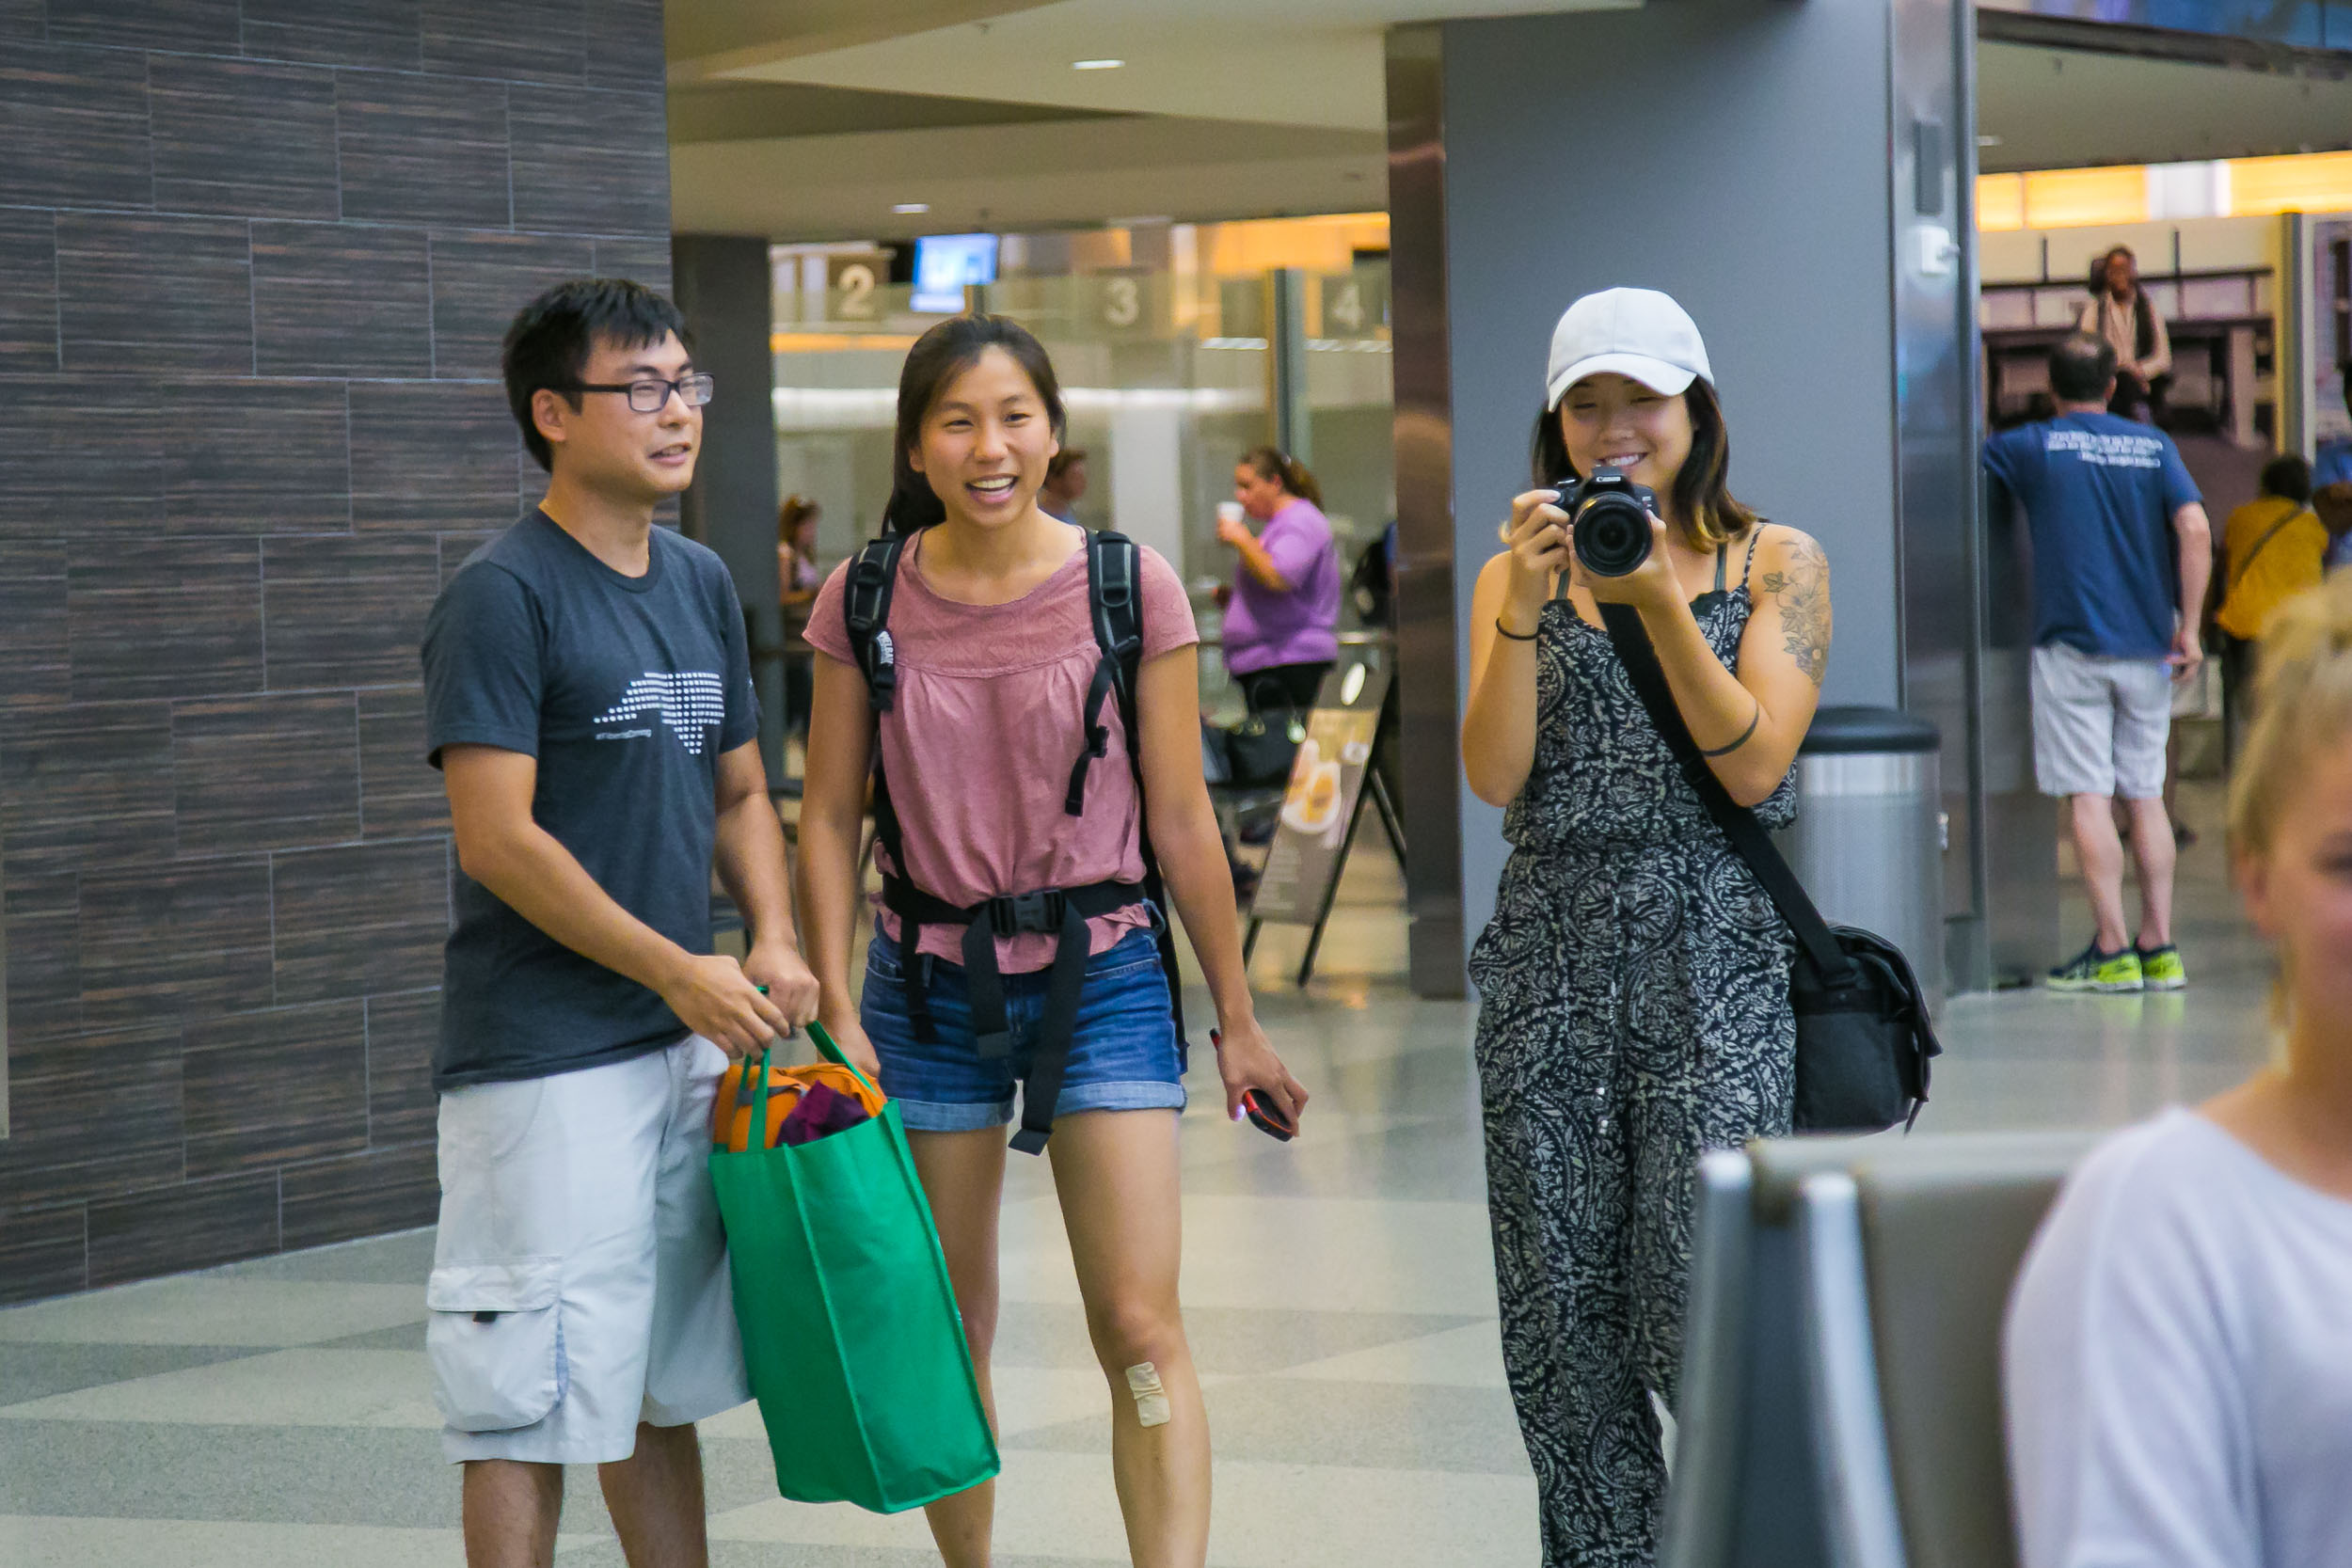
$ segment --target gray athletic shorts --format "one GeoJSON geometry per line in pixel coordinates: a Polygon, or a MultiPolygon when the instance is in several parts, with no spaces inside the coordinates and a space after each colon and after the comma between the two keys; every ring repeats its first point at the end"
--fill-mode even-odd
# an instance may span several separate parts
{"type": "Polygon", "coordinates": [[[693,1036],[665,1050],[548,1077],[452,1087],[438,1101],[440,1220],[429,1286],[426,1346],[445,1426],[442,1451],[451,1462],[500,1459],[548,1464],[603,1464],[631,1457],[639,1425],[684,1426],[738,1406],[750,1398],[734,1309],[728,1255],[707,1166],[713,1099],[727,1058],[714,1043],[693,1036]]]}
{"type": "Polygon", "coordinates": [[[2036,781],[2042,793],[2056,797],[2084,795],[2141,800],[2162,796],[2172,693],[2171,666],[2162,659],[2112,658],[2087,655],[2062,643],[2034,649],[2031,679],[2036,781]]]}

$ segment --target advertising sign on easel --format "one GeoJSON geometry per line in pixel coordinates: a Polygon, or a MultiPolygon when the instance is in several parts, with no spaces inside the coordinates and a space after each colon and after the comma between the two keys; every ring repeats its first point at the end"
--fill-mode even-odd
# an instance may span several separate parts
{"type": "Polygon", "coordinates": [[[1306,722],[1271,845],[1250,908],[1246,957],[1253,950],[1261,927],[1269,922],[1311,927],[1311,932],[1298,975],[1301,987],[1309,980],[1366,800],[1378,809],[1392,846],[1403,858],[1402,827],[1385,785],[1371,763],[1391,675],[1363,664],[1352,664],[1327,675],[1306,722]]]}

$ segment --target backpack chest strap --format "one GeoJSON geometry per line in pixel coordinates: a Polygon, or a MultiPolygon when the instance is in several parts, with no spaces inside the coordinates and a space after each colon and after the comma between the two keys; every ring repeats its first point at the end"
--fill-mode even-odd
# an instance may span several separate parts
{"type": "Polygon", "coordinates": [[[997,939],[1025,934],[1054,934],[1057,938],[1037,1038],[1025,1065],[1023,1124],[1011,1146],[1022,1152],[1040,1153],[1047,1141],[1076,1027],[1080,994],[1092,947],[1089,920],[1147,902],[1142,884],[1114,881],[1003,895],[971,906],[952,906],[897,876],[884,877],[883,902],[901,921],[901,952],[911,1016],[920,1039],[932,1029],[927,994],[934,967],[918,950],[925,925],[963,924],[960,949],[977,1053],[982,1060],[1005,1060],[1012,1055],[1012,1038],[996,946],[997,939]]]}

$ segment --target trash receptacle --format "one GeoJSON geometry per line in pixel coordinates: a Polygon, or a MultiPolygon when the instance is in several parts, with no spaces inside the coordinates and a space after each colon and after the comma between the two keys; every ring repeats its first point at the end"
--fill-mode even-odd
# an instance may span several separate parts
{"type": "Polygon", "coordinates": [[[1943,837],[1938,759],[1941,738],[1934,725],[1899,710],[1868,706],[1827,706],[1820,709],[1800,750],[1797,765],[1798,817],[1775,841],[1826,920],[1873,930],[1901,948],[1929,996],[1941,997],[1944,984],[1943,837]]]}

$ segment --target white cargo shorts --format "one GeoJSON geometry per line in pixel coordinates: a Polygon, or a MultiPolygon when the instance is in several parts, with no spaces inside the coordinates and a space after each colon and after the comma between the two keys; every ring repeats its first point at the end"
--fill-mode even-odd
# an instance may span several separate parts
{"type": "Polygon", "coordinates": [[[2153,800],[2162,796],[2173,688],[2171,666],[2163,659],[2102,657],[2055,643],[2034,649],[2031,678],[2035,768],[2038,786],[2044,795],[2153,800]]]}
{"type": "Polygon", "coordinates": [[[632,1456],[638,1425],[684,1426],[739,1405],[750,1398],[733,1306],[725,1243],[707,1167],[713,1093],[727,1058],[714,1044],[695,1036],[661,1052],[546,1078],[461,1086],[440,1096],[438,1161],[442,1197],[434,1267],[427,1289],[427,1342],[450,1462],[498,1459],[551,1464],[602,1464],[632,1456]]]}

